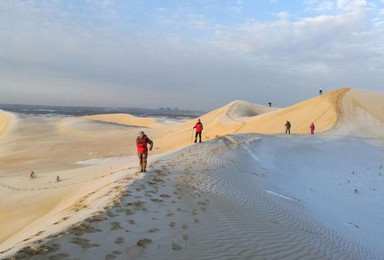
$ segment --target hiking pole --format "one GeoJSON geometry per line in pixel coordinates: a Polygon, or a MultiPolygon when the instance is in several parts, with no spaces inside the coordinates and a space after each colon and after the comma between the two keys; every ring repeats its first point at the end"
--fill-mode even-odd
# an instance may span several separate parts
{"type": "Polygon", "coordinates": [[[194,128],[192,131],[192,142],[195,140],[193,139],[194,137],[194,128]]]}

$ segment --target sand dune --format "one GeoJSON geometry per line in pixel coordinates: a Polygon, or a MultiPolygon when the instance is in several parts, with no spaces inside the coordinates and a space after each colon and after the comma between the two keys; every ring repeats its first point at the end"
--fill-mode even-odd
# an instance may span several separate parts
{"type": "MultiPolygon", "coordinates": [[[[253,161],[245,162],[256,176],[266,176],[275,170],[275,157],[264,158],[259,154],[250,152],[254,147],[247,144],[250,140],[242,143],[228,136],[229,134],[256,133],[252,138],[260,139],[264,138],[279,139],[284,130],[285,120],[292,122],[293,140],[299,140],[297,145],[292,140],[292,149],[308,149],[305,134],[309,133],[309,124],[314,122],[323,140],[314,139],[313,146],[338,138],[359,137],[353,147],[359,147],[361,141],[372,140],[379,146],[378,140],[384,141],[384,95],[355,89],[340,89],[283,109],[271,108],[242,101],[235,101],[200,117],[204,125],[203,140],[213,140],[200,150],[199,146],[191,146],[179,154],[176,149],[190,145],[193,141],[193,129],[196,119],[173,125],[166,124],[163,119],[141,118],[123,114],[99,115],[81,118],[27,119],[14,131],[7,131],[7,136],[0,139],[2,171],[9,175],[1,176],[0,195],[4,200],[0,201],[0,256],[11,254],[26,245],[36,242],[81,220],[86,216],[102,209],[116,193],[141,175],[136,174],[137,156],[116,158],[109,160],[96,160],[100,158],[135,155],[135,138],[139,130],[145,130],[155,144],[156,157],[150,156],[151,160],[164,157],[164,152],[172,152],[171,166],[175,166],[176,172],[171,174],[176,181],[193,185],[195,189],[180,196],[186,211],[193,211],[195,206],[190,203],[195,190],[214,193],[209,199],[215,202],[210,206],[213,211],[206,216],[207,223],[198,227],[201,232],[211,226],[210,219],[214,218],[223,225],[212,226],[212,234],[207,234],[207,244],[210,237],[228,245],[232,235],[236,234],[237,241],[244,244],[234,254],[243,252],[244,256],[255,255],[265,256],[275,250],[273,257],[279,257],[285,250],[276,250],[275,246],[260,245],[254,248],[249,247],[246,240],[253,241],[254,234],[264,236],[292,253],[293,258],[308,255],[315,257],[332,255],[349,258],[347,247],[351,248],[361,255],[360,246],[344,239],[320,226],[313,226],[310,221],[300,222],[286,212],[281,213],[282,208],[268,209],[253,199],[265,195],[255,194],[247,189],[243,192],[244,197],[235,197],[243,190],[244,181],[231,174],[242,166],[232,167],[239,159],[232,149],[241,147],[241,153],[248,151],[253,161]],[[289,229],[289,223],[323,232],[322,239],[300,232],[294,235],[288,231],[279,231],[280,224],[289,229]],[[31,181],[26,177],[27,169],[34,164],[40,169],[38,179],[31,181]],[[236,200],[245,204],[234,213],[229,212],[219,205],[231,205],[236,200]],[[76,164],[76,160],[96,159],[95,165],[76,164]],[[197,176],[196,172],[210,165],[214,167],[197,176]],[[241,212],[253,218],[241,219],[236,212],[241,212]],[[63,178],[63,182],[53,183],[56,174],[63,178]],[[230,235],[222,230],[223,226],[234,230],[230,235]],[[251,167],[262,164],[260,171],[254,172],[251,167]],[[276,218],[275,222],[268,223],[269,218],[276,218]],[[295,236],[301,239],[298,246],[295,236]],[[256,205],[257,215],[252,209],[256,205]],[[276,233],[268,233],[272,228],[276,233]],[[217,170],[225,168],[224,173],[217,170]],[[248,224],[255,225],[252,230],[248,224]],[[306,244],[300,249],[301,242],[306,244]],[[283,223],[275,224],[282,219],[283,223]],[[315,241],[315,246],[309,241],[315,241]],[[99,123],[108,122],[115,124],[99,123]]],[[[284,193],[269,188],[266,195],[298,203],[297,198],[288,192],[284,193]]],[[[221,257],[220,252],[233,250],[217,245],[220,251],[212,252],[210,247],[201,247],[201,258],[221,257]]],[[[0,134],[9,128],[11,115],[0,111],[0,134]]],[[[178,203],[172,201],[158,211],[167,214],[180,209],[175,207],[178,203]]],[[[198,232],[193,232],[181,238],[201,239],[198,232]]],[[[278,150],[285,143],[283,139],[271,148],[278,150]]],[[[187,227],[196,222],[195,218],[188,218],[187,227]]],[[[172,246],[178,251],[178,245],[187,242],[177,241],[172,246]]],[[[200,200],[198,205],[204,208],[209,206],[200,200]]],[[[265,154],[276,152],[269,149],[267,144],[265,154]]],[[[247,176],[246,181],[252,182],[253,176],[247,176]]],[[[347,145],[338,148],[342,152],[347,145]]],[[[374,167],[379,166],[378,158],[374,167]]]]}
{"type": "MultiPolygon", "coordinates": [[[[12,128],[8,127],[7,134],[1,136],[0,141],[0,260],[4,253],[9,253],[25,246],[62,229],[78,221],[86,215],[101,209],[110,202],[119,190],[138,177],[136,169],[137,161],[136,157],[126,157],[127,145],[122,141],[129,128],[93,122],[63,121],[62,117],[38,117],[27,115],[18,115],[17,124],[12,124],[12,128]],[[74,132],[75,136],[64,135],[59,131],[71,130],[75,128],[81,129],[74,132]],[[32,180],[27,176],[31,170],[35,171],[38,177],[32,180]],[[94,158],[95,164],[76,163],[80,161],[87,161],[94,158]],[[112,160],[96,160],[112,156],[112,160]],[[55,182],[56,176],[60,176],[61,182],[55,182]],[[64,129],[57,129],[58,125],[62,125],[64,129]],[[86,136],[81,134],[89,132],[86,136]]],[[[12,114],[6,113],[12,118],[12,114]]]]}
{"type": "Polygon", "coordinates": [[[340,103],[343,99],[343,96],[351,89],[341,89],[332,91],[320,97],[317,97],[300,103],[284,109],[259,117],[245,125],[240,131],[245,133],[248,132],[253,132],[267,134],[283,133],[285,123],[288,119],[292,125],[291,133],[309,133],[309,128],[311,123],[315,123],[318,132],[326,131],[334,127],[337,121],[341,116],[340,103]]]}
{"type": "MultiPolygon", "coordinates": [[[[124,124],[134,126],[142,126],[149,129],[144,129],[152,139],[156,142],[155,149],[156,154],[168,151],[188,145],[193,141],[193,130],[192,128],[196,122],[196,120],[191,120],[181,124],[173,125],[165,125],[161,123],[161,120],[150,118],[140,118],[129,115],[110,115],[100,115],[88,117],[85,117],[86,119],[124,124]]],[[[203,139],[207,140],[219,137],[224,135],[238,132],[242,128],[251,120],[262,114],[278,110],[277,108],[271,108],[264,106],[253,104],[243,101],[234,101],[223,107],[215,110],[202,116],[201,119],[204,125],[203,139]]]]}
{"type": "Polygon", "coordinates": [[[352,114],[354,110],[358,109],[362,109],[377,119],[382,123],[384,123],[384,94],[379,93],[371,91],[355,89],[351,89],[345,96],[343,99],[343,103],[344,107],[343,108],[345,116],[352,114]],[[345,104],[348,100],[349,104],[346,104],[345,104]],[[345,107],[347,105],[350,107],[345,107]]]}
{"type": "Polygon", "coordinates": [[[87,215],[103,209],[105,205],[111,202],[116,194],[123,188],[138,177],[135,167],[126,167],[128,162],[136,162],[135,158],[121,158],[112,160],[107,164],[98,164],[71,170],[43,173],[39,173],[37,180],[31,180],[25,176],[9,178],[3,178],[0,186],[2,197],[8,199],[0,204],[0,250],[0,254],[15,250],[26,244],[31,243],[60,231],[64,228],[79,221],[87,215]],[[60,175],[62,182],[55,182],[55,175],[60,175]]]}
{"type": "MultiPolygon", "coordinates": [[[[322,96],[314,98],[286,108],[280,109],[266,107],[249,103],[242,101],[236,101],[200,117],[204,125],[203,139],[208,140],[229,134],[238,133],[250,133],[273,134],[284,133],[284,125],[287,120],[291,121],[292,127],[291,132],[294,134],[308,134],[310,124],[315,122],[316,128],[316,132],[325,132],[330,130],[341,129],[344,124],[348,124],[348,129],[352,130],[352,126],[349,122],[353,122],[361,111],[365,111],[373,121],[383,122],[383,108],[384,96],[376,93],[372,93],[365,91],[346,88],[332,91],[322,96]]],[[[159,153],[186,146],[193,141],[193,128],[196,120],[191,120],[178,125],[166,126],[152,123],[154,119],[141,119],[126,115],[127,121],[121,120],[117,120],[115,115],[102,115],[104,116],[87,117],[87,119],[93,119],[139,126],[143,125],[150,128],[146,130],[150,136],[155,142],[155,152],[159,153]]],[[[124,118],[120,114],[117,119],[124,118]]]]}
{"type": "MultiPolygon", "coordinates": [[[[240,129],[250,120],[264,113],[277,110],[276,109],[263,106],[257,105],[242,101],[235,101],[223,107],[215,110],[200,117],[200,118],[204,125],[203,138],[205,140],[213,139],[225,135],[239,132],[240,129]]],[[[156,143],[157,152],[162,152],[171,150],[185,146],[193,142],[194,137],[193,136],[194,131],[193,128],[197,120],[191,120],[184,123],[170,127],[168,126],[164,126],[148,131],[153,137],[153,139],[156,143]]]]}
{"type": "Polygon", "coordinates": [[[343,97],[340,107],[342,114],[339,119],[338,123],[335,127],[335,133],[353,135],[363,137],[384,139],[384,134],[383,130],[384,126],[384,95],[375,92],[352,89],[343,97]]]}
{"type": "MultiPolygon", "coordinates": [[[[384,109],[383,105],[384,99],[384,95],[367,91],[345,88],[332,91],[322,96],[311,99],[286,108],[280,109],[266,107],[242,101],[235,101],[223,107],[202,116],[201,119],[204,125],[203,138],[208,140],[229,134],[238,133],[250,133],[273,134],[283,133],[285,123],[288,119],[292,125],[291,133],[305,134],[309,133],[309,127],[311,123],[315,123],[316,127],[316,132],[324,132],[341,128],[343,124],[354,121],[362,112],[366,112],[364,116],[368,116],[377,123],[384,122],[384,109]]],[[[192,127],[195,123],[195,120],[191,120],[182,124],[171,126],[162,126],[160,122],[156,124],[153,123],[154,119],[141,119],[126,115],[127,121],[120,120],[123,116],[119,115],[117,120],[115,115],[104,115],[87,118],[132,125],[149,127],[148,131],[156,142],[157,152],[164,152],[190,144],[193,139],[193,132],[192,127]]],[[[349,124],[349,128],[353,127],[349,124]]]]}

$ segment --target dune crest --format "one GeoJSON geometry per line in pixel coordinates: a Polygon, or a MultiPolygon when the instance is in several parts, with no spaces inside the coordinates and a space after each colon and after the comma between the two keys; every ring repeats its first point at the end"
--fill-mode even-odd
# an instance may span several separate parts
{"type": "MultiPolygon", "coordinates": [[[[278,109],[249,103],[244,101],[233,101],[227,105],[202,116],[200,118],[204,125],[203,136],[204,141],[220,137],[225,135],[236,133],[252,120],[263,114],[272,112],[278,109]]],[[[148,132],[153,135],[153,139],[156,142],[157,152],[163,152],[186,146],[195,140],[193,135],[194,131],[192,127],[196,124],[196,119],[193,119],[181,124],[170,127],[166,126],[160,127],[156,129],[152,129],[148,132]]]]}
{"type": "MultiPolygon", "coordinates": [[[[208,140],[235,133],[249,133],[272,134],[284,133],[284,125],[287,120],[291,121],[292,126],[291,133],[304,134],[309,133],[309,128],[312,122],[316,124],[316,132],[325,132],[340,126],[345,121],[344,118],[354,111],[345,105],[353,96],[355,101],[360,96],[364,96],[364,91],[353,90],[352,93],[350,88],[344,88],[331,91],[321,96],[310,99],[286,108],[280,109],[253,104],[243,101],[234,101],[225,106],[215,110],[200,117],[204,125],[203,139],[208,140]]],[[[156,119],[146,118],[139,118],[129,115],[120,114],[118,115],[99,115],[85,118],[93,120],[100,120],[108,122],[117,122],[123,124],[147,127],[147,131],[152,137],[156,143],[156,153],[168,151],[188,145],[193,141],[193,127],[196,120],[194,119],[181,124],[169,126],[164,125],[160,122],[154,123],[156,119]]],[[[367,105],[365,99],[370,100],[369,97],[364,98],[360,97],[361,106],[366,107],[376,115],[379,100],[367,105]]]]}
{"type": "Polygon", "coordinates": [[[341,115],[340,103],[346,93],[350,91],[349,87],[328,92],[322,96],[317,97],[301,102],[297,104],[266,115],[262,116],[256,118],[241,129],[241,132],[253,132],[265,134],[275,134],[284,132],[284,125],[287,120],[291,122],[292,126],[291,133],[299,133],[301,134],[309,132],[310,123],[315,123],[317,132],[321,132],[329,130],[335,126],[341,115]]]}
{"type": "MultiPolygon", "coordinates": [[[[235,133],[284,134],[286,120],[290,121],[292,125],[291,134],[308,134],[311,123],[316,124],[316,132],[334,131],[346,134],[353,133],[362,135],[366,132],[373,134],[377,137],[384,137],[380,129],[384,128],[384,95],[369,91],[347,88],[343,88],[331,91],[325,94],[282,109],[268,107],[238,100],[232,102],[200,117],[204,125],[203,139],[208,140],[235,133]]],[[[128,114],[106,114],[84,117],[88,120],[102,121],[146,128],[145,131],[156,141],[155,152],[159,153],[168,151],[188,145],[194,140],[192,127],[194,126],[196,119],[175,125],[165,125],[161,119],[136,117],[128,114]]]]}

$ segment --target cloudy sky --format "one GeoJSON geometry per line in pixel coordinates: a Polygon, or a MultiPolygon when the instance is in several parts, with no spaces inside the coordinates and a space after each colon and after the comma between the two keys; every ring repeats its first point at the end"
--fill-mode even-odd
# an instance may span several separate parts
{"type": "Polygon", "coordinates": [[[384,0],[306,0],[302,1],[272,0],[229,1],[225,0],[186,0],[182,1],[136,0],[0,0],[0,103],[12,103],[62,105],[146,107],[175,106],[187,109],[210,110],[237,99],[263,104],[272,101],[275,106],[286,106],[316,95],[320,87],[329,90],[347,86],[384,92],[384,0]]]}

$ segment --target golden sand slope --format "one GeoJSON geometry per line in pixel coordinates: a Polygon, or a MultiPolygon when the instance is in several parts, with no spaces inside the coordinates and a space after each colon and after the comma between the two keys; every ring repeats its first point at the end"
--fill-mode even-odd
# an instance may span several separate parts
{"type": "MultiPolygon", "coordinates": [[[[322,96],[313,98],[283,109],[270,108],[241,101],[235,101],[200,117],[204,125],[203,140],[213,139],[224,135],[236,133],[250,133],[273,134],[284,133],[286,120],[290,121],[292,125],[291,134],[306,134],[310,132],[309,128],[311,123],[315,123],[317,133],[344,127],[345,133],[364,127],[362,122],[369,118],[371,124],[381,124],[384,120],[384,95],[368,91],[345,88],[328,92],[322,96]]],[[[196,119],[175,125],[163,125],[161,119],[135,117],[127,114],[108,114],[104,115],[86,116],[87,120],[103,121],[135,126],[141,126],[147,133],[155,143],[155,153],[165,152],[191,144],[194,139],[194,132],[192,128],[196,124],[196,119]]],[[[134,140],[135,136],[128,135],[127,140],[134,140]]],[[[377,132],[373,133],[377,137],[377,132]]],[[[127,147],[130,149],[135,147],[127,147]]]]}
{"type": "Polygon", "coordinates": [[[0,257],[10,248],[19,248],[29,241],[34,241],[40,237],[50,233],[59,231],[70,223],[75,223],[83,217],[78,212],[84,209],[88,214],[93,211],[100,210],[99,205],[107,202],[112,199],[112,195],[119,190],[138,177],[134,169],[127,168],[126,165],[133,164],[137,160],[128,161],[124,158],[119,158],[108,164],[93,165],[85,167],[63,171],[43,173],[39,173],[38,178],[33,181],[24,176],[8,177],[2,178],[2,183],[0,183],[0,193],[6,200],[0,202],[0,257]],[[54,181],[56,175],[60,175],[62,181],[58,183],[54,181]],[[22,241],[28,237],[28,241],[22,241]],[[113,166],[115,170],[110,170],[113,166]]]}
{"type": "MultiPolygon", "coordinates": [[[[172,150],[192,143],[193,127],[197,121],[195,119],[187,122],[175,125],[170,125],[162,124],[162,119],[142,118],[126,114],[108,114],[102,115],[88,116],[84,119],[116,123],[135,126],[141,126],[148,129],[140,129],[145,131],[156,143],[154,152],[158,153],[172,150]]],[[[263,113],[274,111],[277,109],[263,106],[257,105],[242,101],[234,101],[227,105],[202,116],[201,119],[204,124],[204,140],[211,139],[231,133],[236,133],[240,128],[244,126],[245,122],[263,113]]]]}
{"type": "MultiPolygon", "coordinates": [[[[282,109],[271,108],[253,104],[242,101],[235,101],[223,107],[206,114],[201,117],[204,126],[203,139],[207,140],[234,133],[250,133],[273,134],[284,133],[285,129],[284,125],[288,119],[292,125],[291,133],[304,134],[309,133],[309,128],[311,123],[315,123],[316,127],[316,132],[322,132],[348,125],[347,129],[355,131],[363,126],[358,126],[357,123],[363,124],[363,121],[369,120],[365,117],[369,116],[370,123],[378,125],[384,122],[384,95],[368,91],[346,88],[331,91],[322,96],[313,98],[289,107],[282,109]]],[[[144,118],[139,118],[128,115],[119,115],[117,118],[113,115],[104,115],[102,116],[87,117],[87,118],[132,125],[143,126],[151,128],[146,130],[150,136],[155,141],[156,153],[164,152],[190,144],[193,140],[193,127],[196,121],[195,119],[178,125],[162,125],[161,122],[154,124],[154,119],[144,118]],[[122,118],[127,118],[127,120],[122,120],[122,118]]]]}
{"type": "Polygon", "coordinates": [[[333,127],[341,115],[340,102],[343,98],[343,97],[350,89],[345,88],[332,91],[320,97],[313,98],[305,101],[284,109],[255,118],[255,120],[251,121],[240,130],[242,132],[253,132],[267,134],[283,133],[285,129],[284,126],[287,120],[291,122],[292,126],[291,133],[309,133],[309,128],[311,123],[315,123],[317,132],[327,131],[333,127]]]}
{"type": "MultiPolygon", "coordinates": [[[[261,114],[276,110],[277,109],[253,104],[242,101],[234,101],[227,105],[204,115],[200,118],[204,126],[203,135],[203,139],[206,140],[213,139],[221,136],[238,132],[249,121],[261,114]]],[[[172,126],[165,126],[148,131],[153,137],[158,152],[162,152],[185,146],[193,142],[194,138],[194,132],[193,127],[197,121],[194,119],[178,125],[172,126]]]]}
{"type": "MultiPolygon", "coordinates": [[[[283,109],[270,108],[241,101],[235,101],[223,107],[206,114],[201,117],[204,126],[203,139],[207,140],[234,133],[255,133],[270,134],[283,133],[285,129],[284,125],[288,119],[292,125],[291,133],[309,134],[309,128],[311,123],[315,123],[317,132],[327,131],[334,127],[341,117],[342,113],[342,108],[341,103],[345,94],[351,90],[347,88],[332,91],[320,97],[317,97],[283,109]]],[[[164,152],[190,144],[193,140],[193,127],[196,121],[195,119],[178,125],[169,125],[165,126],[160,124],[154,127],[153,119],[142,119],[128,115],[103,115],[101,116],[87,117],[87,119],[100,120],[125,124],[143,126],[152,128],[146,130],[155,143],[156,148],[155,152],[164,152]],[[127,118],[127,120],[122,120],[122,118],[127,118]]]]}
{"type": "Polygon", "coordinates": [[[0,110],[0,137],[3,134],[9,125],[10,121],[10,119],[9,115],[0,110]]]}

